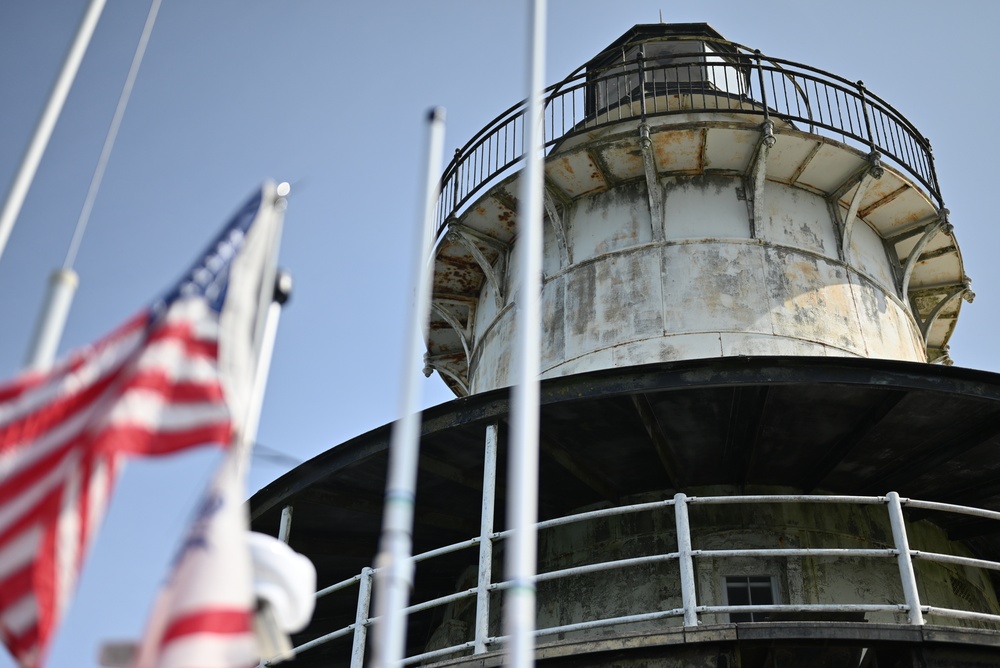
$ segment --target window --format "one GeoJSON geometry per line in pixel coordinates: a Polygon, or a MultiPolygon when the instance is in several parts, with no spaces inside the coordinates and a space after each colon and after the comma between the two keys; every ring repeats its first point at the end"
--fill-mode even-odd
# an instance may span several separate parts
{"type": "MultiPolygon", "coordinates": [[[[757,605],[770,605],[775,603],[774,582],[772,576],[727,576],[725,580],[727,605],[732,606],[757,605]]],[[[757,612],[747,613],[730,613],[730,623],[736,623],[766,621],[771,613],[757,612]]]]}

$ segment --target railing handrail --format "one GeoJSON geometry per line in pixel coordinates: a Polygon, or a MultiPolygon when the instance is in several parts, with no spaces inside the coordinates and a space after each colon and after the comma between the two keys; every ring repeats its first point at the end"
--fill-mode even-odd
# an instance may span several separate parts
{"type": "MultiPolygon", "coordinates": [[[[889,509],[891,522],[900,528],[903,537],[894,535],[895,546],[875,548],[808,548],[689,549],[686,554],[693,559],[724,559],[740,557],[898,558],[905,587],[904,562],[909,564],[912,578],[912,561],[918,559],[1000,571],[1000,562],[912,549],[907,544],[905,523],[892,517],[904,507],[953,514],[969,515],[1000,521],[1000,513],[973,507],[901,498],[892,491],[884,496],[783,495],[686,496],[680,493],[673,498],[583,512],[538,523],[537,528],[542,529],[600,518],[674,507],[675,515],[686,517],[689,505],[804,504],[832,504],[858,506],[883,505],[889,509]]],[[[911,624],[923,624],[922,615],[931,613],[947,617],[1000,623],[1000,615],[973,611],[923,605],[915,596],[911,602],[875,604],[845,603],[810,604],[794,603],[743,606],[699,604],[693,590],[683,607],[579,622],[536,630],[536,635],[546,635],[652,619],[710,614],[766,612],[864,612],[887,611],[908,614],[911,624]]],[[[306,642],[292,651],[298,653],[352,633],[363,633],[374,620],[366,612],[374,569],[366,568],[362,573],[320,590],[317,596],[360,583],[358,615],[354,623],[306,642]]],[[[539,582],[612,569],[683,559],[684,549],[677,551],[606,561],[540,573],[537,578],[539,582]]],[[[416,612],[478,595],[477,586],[411,605],[406,612],[416,612]]],[[[471,649],[476,641],[467,641],[451,647],[438,649],[409,657],[403,662],[407,664],[471,649]]],[[[412,558],[420,561],[479,545],[480,537],[424,552],[412,558]]],[[[492,582],[485,589],[485,595],[506,589],[510,582],[492,582]]],[[[489,533],[489,541],[507,538],[509,531],[489,533]]],[[[484,646],[502,642],[503,637],[490,637],[483,641],[484,646]]],[[[690,528],[687,537],[677,536],[678,545],[690,544],[690,528]]],[[[695,619],[685,621],[685,627],[699,622],[695,619]]]]}
{"type": "MultiPolygon", "coordinates": [[[[727,109],[731,113],[764,116],[786,122],[808,124],[810,134],[849,139],[870,151],[883,154],[922,185],[939,206],[943,206],[937,180],[929,141],[895,108],[858,81],[854,82],[816,67],[752,52],[738,45],[725,42],[738,50],[731,54],[672,54],[671,58],[701,58],[699,62],[665,63],[660,59],[631,59],[588,71],[582,68],[545,90],[546,149],[584,131],[640,118],[640,114],[617,104],[615,117],[600,118],[607,109],[588,109],[600,86],[615,82],[627,85],[634,77],[637,89],[640,67],[644,81],[640,95],[630,103],[642,103],[642,117],[718,112],[717,98],[737,97],[725,89],[691,94],[692,106],[682,108],[647,109],[661,94],[655,88],[657,72],[663,74],[662,85],[669,83],[666,74],[699,67],[716,75],[740,73],[740,107],[727,109]],[[703,103],[700,108],[693,103],[699,95],[703,103]]],[[[438,231],[461,212],[477,193],[508,175],[523,158],[523,121],[525,100],[510,107],[484,126],[456,152],[442,174],[438,214],[438,231]]]]}

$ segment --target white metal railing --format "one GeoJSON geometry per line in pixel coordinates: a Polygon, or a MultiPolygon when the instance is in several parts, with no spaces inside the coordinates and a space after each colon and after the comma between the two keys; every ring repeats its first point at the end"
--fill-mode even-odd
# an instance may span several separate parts
{"type": "MultiPolygon", "coordinates": [[[[881,496],[787,495],[687,496],[680,492],[670,499],[585,512],[539,522],[538,530],[596,519],[673,507],[677,534],[677,551],[601,562],[539,573],[537,582],[552,581],[572,576],[642,565],[677,561],[680,573],[681,607],[585,621],[536,629],[536,637],[668,618],[683,618],[683,627],[697,627],[700,616],[731,613],[880,612],[906,614],[909,625],[923,625],[925,614],[1000,624],[1000,615],[921,604],[913,560],[927,561],[1000,571],[1000,562],[910,549],[902,507],[1000,520],[1000,512],[962,506],[902,498],[894,491],[881,496]],[[694,563],[696,559],[728,559],[737,557],[800,557],[896,559],[904,600],[898,603],[876,604],[835,603],[826,604],[706,605],[698,603],[694,563]],[[822,504],[886,506],[894,547],[872,548],[802,548],[692,549],[689,505],[822,504]]],[[[410,665],[461,652],[483,653],[505,642],[506,636],[488,636],[489,594],[509,588],[509,582],[492,582],[492,545],[509,537],[510,531],[492,532],[493,500],[483,500],[484,518],[480,536],[413,556],[419,562],[466,549],[479,548],[479,566],[476,586],[407,607],[407,615],[468,598],[476,598],[476,621],[472,640],[404,658],[403,664],[410,665]]],[[[293,648],[296,655],[319,645],[353,634],[351,668],[362,668],[367,630],[378,619],[369,616],[374,568],[365,568],[361,573],[317,592],[318,598],[359,585],[355,622],[293,648]]],[[[487,438],[487,477],[496,455],[495,438],[487,438]]],[[[491,488],[485,496],[493,497],[491,488]]]]}

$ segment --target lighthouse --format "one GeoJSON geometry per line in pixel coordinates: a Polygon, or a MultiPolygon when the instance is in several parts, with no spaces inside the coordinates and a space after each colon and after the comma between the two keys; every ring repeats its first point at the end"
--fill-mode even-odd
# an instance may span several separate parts
{"type": "MultiPolygon", "coordinates": [[[[556,666],[976,666],[1000,662],[1000,610],[994,578],[1000,566],[1000,375],[951,366],[947,345],[963,304],[973,297],[926,138],[893,104],[859,82],[729,41],[706,23],[636,25],[545,93],[545,195],[536,662],[556,666]]],[[[457,399],[424,411],[414,533],[416,573],[408,618],[408,665],[502,666],[503,555],[509,534],[503,510],[517,296],[517,200],[523,160],[526,106],[515,103],[459,148],[442,176],[425,373],[440,375],[457,399]]],[[[253,529],[279,535],[315,562],[320,587],[314,619],[294,640],[299,665],[362,666],[366,649],[390,428],[386,425],[330,449],[263,488],[250,501],[253,529]]]]}

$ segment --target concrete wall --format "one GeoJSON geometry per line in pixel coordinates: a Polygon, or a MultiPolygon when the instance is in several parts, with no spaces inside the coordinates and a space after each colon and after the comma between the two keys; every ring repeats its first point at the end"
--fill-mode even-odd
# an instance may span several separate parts
{"type": "MultiPolygon", "coordinates": [[[[877,232],[859,219],[845,257],[841,257],[839,226],[825,198],[801,188],[768,182],[764,188],[759,229],[754,230],[743,178],[730,175],[661,177],[665,220],[651,221],[645,182],[640,179],[579,199],[562,214],[572,263],[562,260],[550,224],[546,230],[545,254],[543,372],[548,377],[648,362],[741,355],[849,356],[927,361],[918,327],[898,291],[893,262],[877,232]]],[[[470,378],[473,393],[510,385],[510,345],[515,329],[513,304],[498,310],[489,284],[482,291],[477,310],[470,378]]],[[[516,254],[506,274],[508,283],[517,275],[516,254]]],[[[506,285],[506,294],[515,294],[515,286],[506,285]]]]}

